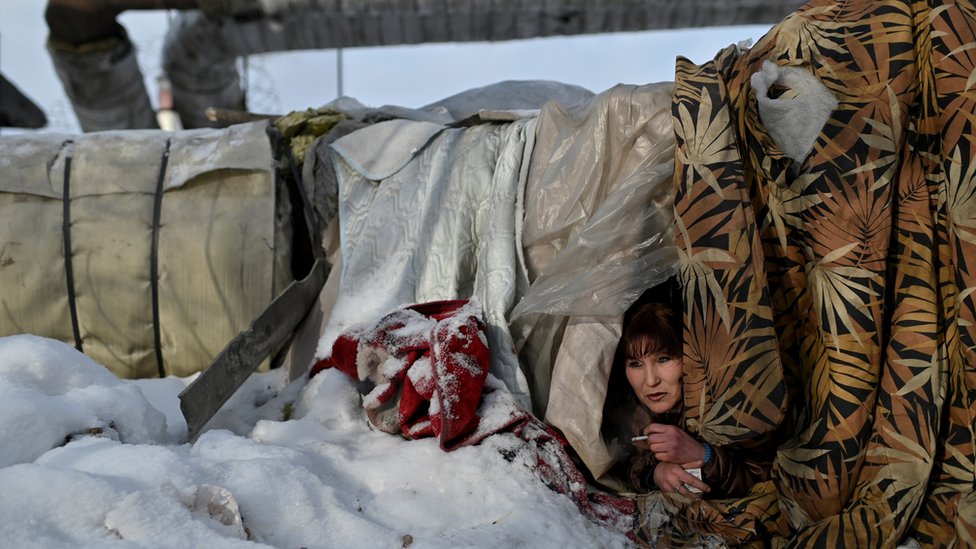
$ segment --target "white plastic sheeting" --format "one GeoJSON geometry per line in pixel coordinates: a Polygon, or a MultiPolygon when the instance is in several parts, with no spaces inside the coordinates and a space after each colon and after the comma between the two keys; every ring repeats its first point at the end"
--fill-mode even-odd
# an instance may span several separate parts
{"type": "Polygon", "coordinates": [[[526,188],[523,245],[531,286],[513,313],[513,331],[532,385],[535,410],[562,431],[596,479],[602,476],[615,461],[600,434],[609,373],[620,335],[622,314],[648,288],[665,281],[677,268],[678,250],[674,247],[673,183],[674,138],[671,113],[672,83],[642,85],[619,85],[574,108],[550,103],[540,113],[526,188]]]}
{"type": "Polygon", "coordinates": [[[672,85],[665,83],[642,86],[616,86],[584,104],[566,106],[553,102],[546,105],[539,116],[537,146],[531,159],[525,204],[523,245],[532,288],[511,314],[513,318],[530,313],[570,316],[619,316],[647,288],[671,276],[676,259],[672,233],[673,216],[671,186],[674,144],[670,108],[672,85]]]}

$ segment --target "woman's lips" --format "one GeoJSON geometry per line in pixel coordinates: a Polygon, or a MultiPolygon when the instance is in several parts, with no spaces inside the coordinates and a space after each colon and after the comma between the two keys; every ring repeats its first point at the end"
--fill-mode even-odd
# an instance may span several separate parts
{"type": "Polygon", "coordinates": [[[661,393],[656,393],[650,394],[645,397],[647,400],[654,401],[659,401],[663,399],[667,396],[667,393],[663,392],[659,392],[661,393]]]}

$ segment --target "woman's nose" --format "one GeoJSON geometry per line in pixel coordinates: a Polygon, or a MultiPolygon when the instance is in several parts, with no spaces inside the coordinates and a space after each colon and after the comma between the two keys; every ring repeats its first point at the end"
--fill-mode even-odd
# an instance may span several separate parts
{"type": "Polygon", "coordinates": [[[644,366],[644,384],[651,387],[655,386],[659,381],[659,379],[656,375],[652,367],[648,366],[644,366]]]}

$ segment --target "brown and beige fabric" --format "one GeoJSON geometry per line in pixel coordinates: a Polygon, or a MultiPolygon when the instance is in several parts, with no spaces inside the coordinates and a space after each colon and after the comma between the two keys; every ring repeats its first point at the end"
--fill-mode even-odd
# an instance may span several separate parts
{"type": "MultiPolygon", "coordinates": [[[[655,495],[641,502],[649,516],[663,512],[675,521],[657,523],[657,543],[696,542],[690,532],[703,524],[720,538],[734,543],[768,535],[798,547],[870,546],[892,547],[909,535],[925,546],[976,546],[974,478],[974,412],[976,348],[976,229],[976,92],[976,6],[969,2],[862,1],[814,1],[785,19],[747,52],[731,47],[700,66],[679,58],[673,107],[676,137],[676,231],[684,290],[688,423],[713,443],[745,439],[781,423],[786,430],[771,481],[756,487],[748,499],[723,502],[691,502],[655,495]],[[837,103],[802,162],[785,155],[762,118],[750,79],[767,62],[808,72],[836,97],[837,103]]],[[[791,90],[771,86],[768,97],[789,99],[791,90]]]]}

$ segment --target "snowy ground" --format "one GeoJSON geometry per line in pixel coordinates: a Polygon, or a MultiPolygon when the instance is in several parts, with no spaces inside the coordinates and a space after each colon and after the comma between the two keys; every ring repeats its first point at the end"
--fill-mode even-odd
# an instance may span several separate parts
{"type": "Polygon", "coordinates": [[[122,380],[65,344],[32,336],[0,337],[0,547],[189,547],[376,548],[487,547],[628,547],[629,540],[584,518],[571,500],[546,488],[531,471],[505,460],[500,451],[517,443],[513,435],[496,434],[479,445],[445,453],[434,439],[410,441],[368,428],[354,384],[338,371],[325,371],[307,384],[286,385],[278,372],[253,376],[215,420],[194,444],[182,443],[186,430],[176,397],[190,379],[122,380]]]}

